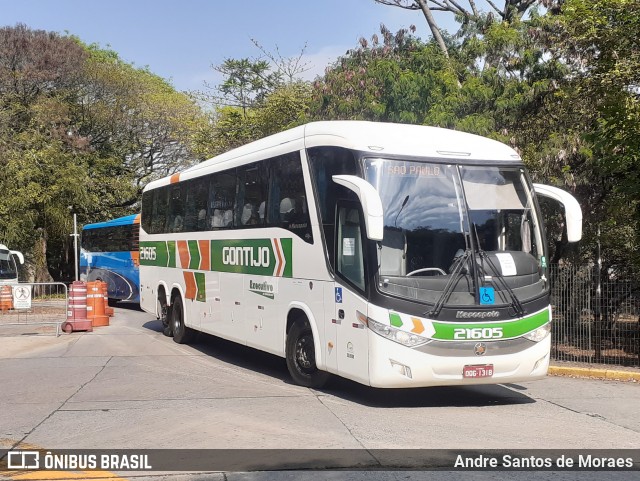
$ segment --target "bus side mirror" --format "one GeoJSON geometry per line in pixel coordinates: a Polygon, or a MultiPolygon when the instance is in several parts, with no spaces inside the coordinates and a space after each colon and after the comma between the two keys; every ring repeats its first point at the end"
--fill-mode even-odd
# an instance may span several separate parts
{"type": "Polygon", "coordinates": [[[377,191],[372,185],[362,178],[350,175],[332,175],[333,181],[347,188],[355,193],[359,198],[363,211],[367,238],[376,241],[381,241],[383,237],[384,224],[382,203],[379,195],[377,191]]]}
{"type": "Polygon", "coordinates": [[[580,240],[582,236],[582,212],[580,206],[575,198],[567,192],[558,188],[541,184],[533,184],[536,194],[542,196],[550,198],[562,204],[564,208],[567,226],[567,238],[568,242],[576,242],[580,240]]]}
{"type": "Polygon", "coordinates": [[[18,251],[10,251],[10,254],[16,256],[21,264],[24,264],[24,257],[22,253],[18,251]]]}

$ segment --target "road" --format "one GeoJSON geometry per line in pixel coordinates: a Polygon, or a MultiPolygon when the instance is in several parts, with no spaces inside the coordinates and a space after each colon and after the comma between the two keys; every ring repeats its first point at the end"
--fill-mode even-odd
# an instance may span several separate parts
{"type": "MultiPolygon", "coordinates": [[[[488,449],[525,450],[534,448],[577,449],[640,449],[640,387],[638,383],[550,377],[541,381],[512,385],[402,390],[377,390],[336,378],[327,389],[313,390],[291,384],[283,359],[202,334],[193,346],[183,346],[162,335],[158,321],[142,311],[118,307],[109,327],[99,328],[92,332],[53,336],[0,335],[0,448],[26,446],[44,449],[149,449],[163,448],[198,449],[352,449],[364,453],[380,449],[488,449]]],[[[384,479],[418,479],[416,471],[403,475],[386,473],[384,479]]],[[[335,479],[366,479],[357,472],[342,472],[335,479]]],[[[506,479],[495,472],[482,472],[479,479],[506,479]]],[[[440,473],[428,479],[457,479],[456,474],[440,473]]],[[[627,473],[613,473],[608,479],[626,479],[627,473]]],[[[272,479],[293,479],[285,471],[272,479]]],[[[189,475],[183,479],[220,479],[208,477],[189,475]]],[[[245,473],[243,479],[256,479],[257,473],[245,473]]],[[[572,473],[556,473],[554,479],[563,479],[572,473]]],[[[333,479],[326,471],[321,479],[333,479]]]]}

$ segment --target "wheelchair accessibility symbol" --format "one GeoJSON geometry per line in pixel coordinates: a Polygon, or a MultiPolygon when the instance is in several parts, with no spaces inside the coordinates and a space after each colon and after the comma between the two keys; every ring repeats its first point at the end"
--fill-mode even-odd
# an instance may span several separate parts
{"type": "Polygon", "coordinates": [[[340,287],[336,287],[335,290],[335,302],[338,303],[342,303],[342,288],[340,287]]]}
{"type": "Polygon", "coordinates": [[[480,305],[491,305],[495,304],[495,292],[493,287],[480,287],[479,292],[480,290],[480,305]]]}

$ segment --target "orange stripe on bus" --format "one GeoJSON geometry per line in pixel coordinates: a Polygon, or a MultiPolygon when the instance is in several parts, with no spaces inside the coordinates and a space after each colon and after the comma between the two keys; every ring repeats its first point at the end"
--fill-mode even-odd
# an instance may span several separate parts
{"type": "Polygon", "coordinates": [[[132,261],[135,267],[138,267],[139,265],[139,251],[131,251],[131,255],[132,261]]]}
{"type": "Polygon", "coordinates": [[[412,318],[411,319],[414,325],[414,328],[410,331],[420,335],[425,329],[423,324],[420,319],[412,318]]]}
{"type": "Polygon", "coordinates": [[[177,241],[177,245],[181,264],[182,269],[188,269],[190,261],[190,255],[187,241],[177,241]]]}
{"type": "Polygon", "coordinates": [[[174,173],[170,178],[170,182],[171,184],[176,183],[178,183],[180,179],[180,173],[174,173]]]}
{"type": "Polygon", "coordinates": [[[281,252],[281,248],[279,239],[275,239],[276,251],[279,261],[279,266],[277,270],[276,276],[281,276],[284,269],[284,262],[283,257],[281,252]]]}
{"type": "Polygon", "coordinates": [[[139,214],[137,214],[134,219],[133,224],[135,224],[133,225],[140,224],[140,219],[141,215],[139,214]]]}
{"type": "Polygon", "coordinates": [[[183,271],[184,278],[186,287],[185,298],[188,299],[195,300],[197,291],[195,279],[195,276],[193,272],[183,271]]]}
{"type": "Polygon", "coordinates": [[[198,240],[199,249],[200,253],[200,265],[199,270],[210,270],[210,255],[209,240],[198,240]]]}

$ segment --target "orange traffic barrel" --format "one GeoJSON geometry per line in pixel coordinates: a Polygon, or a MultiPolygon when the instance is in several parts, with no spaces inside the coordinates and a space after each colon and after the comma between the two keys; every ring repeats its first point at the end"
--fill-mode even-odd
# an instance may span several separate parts
{"type": "Polygon", "coordinates": [[[92,281],[87,283],[87,314],[89,319],[91,319],[93,327],[108,326],[109,324],[109,319],[105,312],[104,297],[102,292],[101,281],[92,281]]]}
{"type": "Polygon", "coordinates": [[[76,331],[92,331],[92,325],[91,321],[87,319],[87,290],[86,283],[81,281],[74,281],[69,288],[67,321],[63,323],[61,327],[64,332],[69,333],[76,331]]]}
{"type": "Polygon", "coordinates": [[[69,299],[67,315],[67,320],[75,320],[82,321],[87,319],[87,288],[86,283],[79,281],[74,281],[69,288],[69,299]]]}
{"type": "Polygon", "coordinates": [[[108,285],[106,282],[102,281],[101,283],[104,301],[105,310],[105,314],[111,318],[114,314],[114,308],[108,305],[108,285]]]}
{"type": "Polygon", "coordinates": [[[13,296],[12,287],[9,285],[0,286],[0,310],[8,310],[13,309],[13,296]]]}

